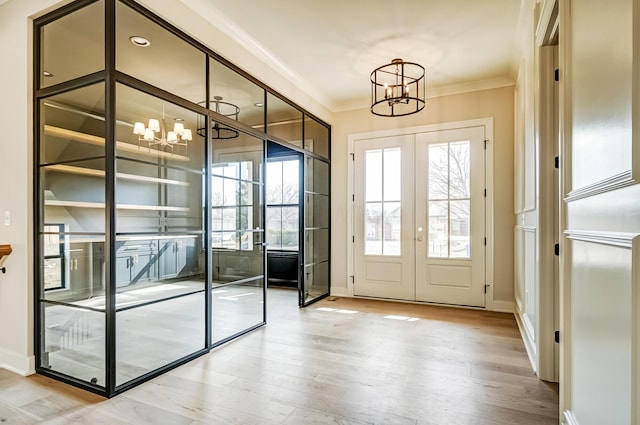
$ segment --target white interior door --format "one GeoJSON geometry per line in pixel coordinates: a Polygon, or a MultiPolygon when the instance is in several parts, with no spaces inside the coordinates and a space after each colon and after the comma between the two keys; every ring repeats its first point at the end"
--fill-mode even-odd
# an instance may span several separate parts
{"type": "Polygon", "coordinates": [[[372,139],[356,143],[355,151],[354,236],[354,295],[409,300],[415,300],[414,232],[413,180],[414,176],[414,135],[372,139]]]}
{"type": "Polygon", "coordinates": [[[441,303],[485,307],[485,184],[484,161],[484,127],[472,127],[459,129],[416,134],[416,162],[415,185],[415,203],[416,233],[415,244],[416,266],[416,300],[441,303]]]}
{"type": "Polygon", "coordinates": [[[484,126],[450,130],[444,130],[399,136],[361,140],[355,145],[354,183],[354,295],[363,296],[485,307],[485,219],[484,126]]]}

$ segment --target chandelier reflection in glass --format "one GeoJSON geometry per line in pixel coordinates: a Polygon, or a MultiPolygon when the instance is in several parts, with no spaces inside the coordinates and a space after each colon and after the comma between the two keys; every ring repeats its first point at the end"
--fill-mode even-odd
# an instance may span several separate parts
{"type": "Polygon", "coordinates": [[[391,117],[409,115],[421,111],[425,105],[425,68],[416,63],[406,62],[401,59],[393,59],[390,63],[375,69],[371,74],[371,111],[374,115],[391,117]]]}
{"type": "MultiPolygon", "coordinates": [[[[239,115],[240,109],[237,105],[223,101],[223,96],[215,96],[210,102],[209,108],[219,114],[237,121],[239,115]]],[[[232,139],[239,136],[239,132],[234,129],[216,121],[212,120],[209,137],[212,139],[232,139]]],[[[206,122],[205,117],[198,115],[197,132],[201,137],[206,137],[206,122]]],[[[201,105],[206,107],[206,101],[198,103],[201,105]]]]}
{"type": "Polygon", "coordinates": [[[176,146],[184,146],[185,155],[187,152],[188,142],[192,140],[192,131],[184,126],[182,119],[176,118],[172,131],[167,131],[165,121],[164,106],[161,120],[155,119],[149,119],[147,127],[143,122],[135,122],[133,133],[138,136],[138,144],[146,143],[148,148],[155,148],[159,150],[166,150],[168,147],[172,153],[176,146]]]}

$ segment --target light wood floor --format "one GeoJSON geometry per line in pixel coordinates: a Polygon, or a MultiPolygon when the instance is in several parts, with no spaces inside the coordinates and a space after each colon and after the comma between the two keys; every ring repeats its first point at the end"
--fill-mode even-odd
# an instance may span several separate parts
{"type": "Polygon", "coordinates": [[[533,375],[513,315],[458,309],[367,300],[329,298],[306,309],[298,310],[296,291],[269,289],[269,322],[267,326],[215,350],[209,354],[112,399],[108,400],[40,376],[22,377],[0,369],[0,423],[5,424],[179,424],[270,424],[409,425],[458,424],[488,425],[502,424],[535,425],[559,423],[557,386],[541,382],[533,375]]]}

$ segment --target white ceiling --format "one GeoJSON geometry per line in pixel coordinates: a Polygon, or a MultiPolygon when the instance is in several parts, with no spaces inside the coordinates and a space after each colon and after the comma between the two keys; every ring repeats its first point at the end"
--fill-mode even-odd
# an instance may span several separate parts
{"type": "Polygon", "coordinates": [[[368,107],[370,102],[370,72],[396,58],[419,63],[427,69],[427,97],[432,96],[509,85],[514,83],[516,66],[517,30],[521,4],[520,0],[274,0],[265,1],[244,0],[180,0],[244,45],[248,46],[272,67],[285,75],[302,89],[310,92],[330,110],[337,111],[368,107]]]}

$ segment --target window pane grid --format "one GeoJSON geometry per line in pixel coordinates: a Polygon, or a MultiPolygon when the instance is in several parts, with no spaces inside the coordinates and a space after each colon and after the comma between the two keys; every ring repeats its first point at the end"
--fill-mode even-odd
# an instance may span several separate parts
{"type": "Polygon", "coordinates": [[[431,144],[428,153],[429,157],[428,188],[429,234],[429,257],[448,258],[470,258],[470,141],[465,141],[431,144]]]}
{"type": "Polygon", "coordinates": [[[365,233],[365,239],[364,250],[366,255],[401,256],[401,167],[402,161],[400,148],[366,150],[365,157],[365,233]]]}

